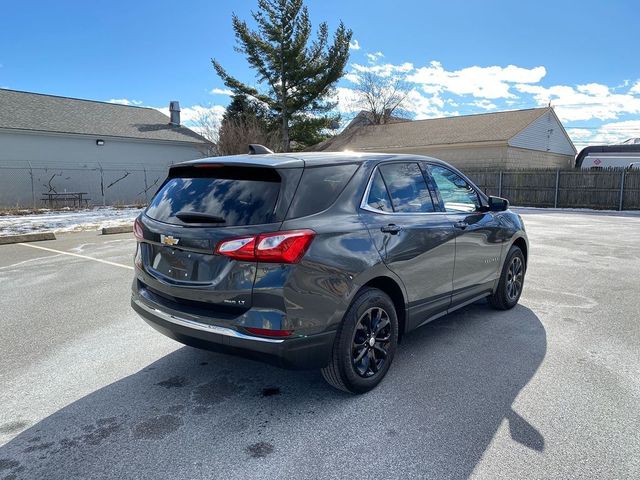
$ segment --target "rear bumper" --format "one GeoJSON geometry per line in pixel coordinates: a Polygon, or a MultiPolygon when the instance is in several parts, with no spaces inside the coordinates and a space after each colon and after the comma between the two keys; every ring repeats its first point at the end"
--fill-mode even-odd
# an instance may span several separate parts
{"type": "Polygon", "coordinates": [[[310,336],[281,339],[266,338],[248,335],[234,329],[201,322],[181,313],[150,302],[134,290],[131,301],[132,308],[150,325],[161,333],[177,341],[190,346],[252,359],[291,369],[314,369],[326,366],[330,359],[335,336],[335,332],[327,332],[310,336]]]}

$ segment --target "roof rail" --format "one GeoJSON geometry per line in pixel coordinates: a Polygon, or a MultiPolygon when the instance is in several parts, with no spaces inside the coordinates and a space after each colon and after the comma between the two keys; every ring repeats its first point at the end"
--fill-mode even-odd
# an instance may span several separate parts
{"type": "Polygon", "coordinates": [[[273,154],[274,152],[266,147],[262,145],[258,144],[249,144],[249,154],[251,155],[268,154],[273,154]]]}

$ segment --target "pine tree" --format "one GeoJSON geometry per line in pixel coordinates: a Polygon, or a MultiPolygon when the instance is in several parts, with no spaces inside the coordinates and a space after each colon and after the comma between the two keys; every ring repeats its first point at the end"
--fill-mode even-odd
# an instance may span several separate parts
{"type": "Polygon", "coordinates": [[[317,37],[311,41],[312,29],[307,9],[303,4],[303,0],[258,0],[258,11],[251,13],[259,28],[255,32],[234,14],[232,20],[234,30],[238,45],[235,50],[246,55],[248,63],[256,72],[258,82],[265,87],[260,90],[245,84],[228,74],[216,60],[212,59],[213,66],[226,85],[238,95],[244,94],[263,103],[272,111],[280,126],[282,151],[289,151],[291,139],[305,144],[318,138],[322,129],[334,119],[326,114],[335,108],[335,103],[328,101],[333,87],[343,74],[349,55],[349,43],[353,33],[340,22],[330,45],[327,23],[319,24],[317,37]]]}

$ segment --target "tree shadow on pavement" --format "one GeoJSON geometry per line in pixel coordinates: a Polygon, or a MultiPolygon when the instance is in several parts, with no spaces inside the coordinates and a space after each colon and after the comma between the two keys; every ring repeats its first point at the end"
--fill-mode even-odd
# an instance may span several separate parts
{"type": "Polygon", "coordinates": [[[544,449],[544,437],[511,405],[539,367],[546,353],[546,333],[538,317],[524,305],[507,312],[496,312],[479,302],[411,333],[403,341],[387,378],[377,389],[363,396],[350,396],[326,386],[319,373],[287,371],[251,361],[183,347],[138,372],[89,394],[37,423],[0,448],[0,478],[107,478],[325,478],[332,475],[339,477],[420,478],[468,478],[505,419],[512,439],[538,452],[544,449]]]}

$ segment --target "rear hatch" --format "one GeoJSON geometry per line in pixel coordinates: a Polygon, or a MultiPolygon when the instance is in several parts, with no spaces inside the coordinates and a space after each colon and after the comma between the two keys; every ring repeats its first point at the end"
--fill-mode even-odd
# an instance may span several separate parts
{"type": "Polygon", "coordinates": [[[166,306],[199,315],[217,318],[234,317],[251,307],[253,285],[256,273],[257,262],[235,260],[213,253],[219,242],[235,237],[278,231],[302,173],[302,168],[277,168],[265,166],[201,162],[173,167],[168,178],[159,190],[139,220],[143,238],[139,246],[137,262],[143,269],[138,275],[140,285],[153,300],[166,306]]]}

